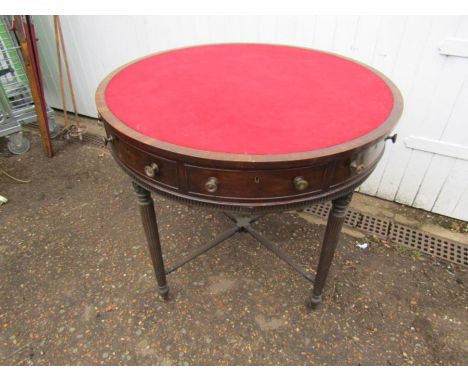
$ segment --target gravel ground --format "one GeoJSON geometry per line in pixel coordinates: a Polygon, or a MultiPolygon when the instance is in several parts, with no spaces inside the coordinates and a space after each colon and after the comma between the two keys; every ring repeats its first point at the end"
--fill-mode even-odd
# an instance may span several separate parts
{"type": "MultiPolygon", "coordinates": [[[[108,153],[96,148],[62,141],[56,142],[57,154],[52,160],[43,156],[37,135],[33,135],[33,148],[23,156],[7,156],[3,147],[0,154],[0,166],[18,178],[31,178],[31,183],[21,184],[0,175],[0,194],[8,197],[10,202],[0,207],[0,365],[92,365],[99,364],[160,365],[399,365],[468,364],[466,269],[434,260],[418,253],[371,237],[359,238],[343,234],[326,288],[322,309],[309,312],[304,303],[310,288],[308,283],[248,235],[239,234],[169,276],[170,301],[159,300],[134,195],[128,178],[117,166],[108,153]],[[366,251],[356,247],[357,240],[371,244],[366,251]]],[[[219,211],[184,205],[156,196],[162,244],[167,266],[183,257],[185,252],[202,244],[231,224],[219,211]]],[[[316,265],[323,226],[310,223],[295,213],[269,214],[255,225],[294,257],[296,261],[311,270],[316,265]]]]}

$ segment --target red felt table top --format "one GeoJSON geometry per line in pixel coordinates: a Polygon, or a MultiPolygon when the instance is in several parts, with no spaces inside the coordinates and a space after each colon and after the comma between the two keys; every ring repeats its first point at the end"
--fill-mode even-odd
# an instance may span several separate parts
{"type": "Polygon", "coordinates": [[[354,62],[327,53],[292,47],[256,44],[224,44],[185,48],[151,56],[125,67],[112,78],[105,89],[105,100],[110,111],[128,126],[146,136],[184,147],[208,151],[243,154],[284,154],[321,149],[355,139],[379,127],[388,117],[392,110],[394,101],[391,90],[379,76],[369,69],[354,62]]]}

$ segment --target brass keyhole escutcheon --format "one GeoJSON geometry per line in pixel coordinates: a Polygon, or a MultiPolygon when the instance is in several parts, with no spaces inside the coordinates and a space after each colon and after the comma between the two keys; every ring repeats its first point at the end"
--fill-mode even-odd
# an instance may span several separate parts
{"type": "Polygon", "coordinates": [[[149,177],[154,177],[158,172],[159,174],[159,166],[155,163],[151,163],[151,164],[144,167],[145,174],[149,177]]]}
{"type": "Polygon", "coordinates": [[[293,179],[293,183],[296,190],[300,192],[305,190],[308,188],[309,184],[310,183],[301,176],[298,176],[293,179]]]}
{"type": "Polygon", "coordinates": [[[205,184],[205,188],[208,192],[213,193],[217,191],[219,182],[217,178],[215,177],[210,177],[205,184]]]}
{"type": "Polygon", "coordinates": [[[260,179],[257,175],[255,178],[254,176],[254,181],[256,184],[260,183],[260,179]]]}

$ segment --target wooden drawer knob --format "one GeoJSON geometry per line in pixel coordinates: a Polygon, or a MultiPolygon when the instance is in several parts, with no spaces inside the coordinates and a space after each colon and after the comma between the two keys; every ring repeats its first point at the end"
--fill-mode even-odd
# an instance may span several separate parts
{"type": "Polygon", "coordinates": [[[205,188],[208,192],[213,193],[217,191],[219,182],[217,178],[215,177],[210,177],[205,184],[205,188]]]}
{"type": "Polygon", "coordinates": [[[155,163],[151,163],[151,164],[144,167],[145,174],[149,177],[154,177],[158,172],[159,174],[159,166],[155,163]]]}
{"type": "Polygon", "coordinates": [[[302,177],[300,176],[298,176],[293,179],[293,183],[296,190],[301,192],[307,189],[309,185],[309,182],[302,177]]]}

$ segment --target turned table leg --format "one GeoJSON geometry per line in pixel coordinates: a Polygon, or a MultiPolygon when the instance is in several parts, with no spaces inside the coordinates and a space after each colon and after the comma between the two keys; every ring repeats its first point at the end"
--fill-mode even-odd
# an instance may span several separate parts
{"type": "Polygon", "coordinates": [[[324,236],[316,275],[312,293],[308,303],[311,308],[314,309],[318,307],[322,300],[322,293],[326,280],[333,258],[338,242],[341,230],[345,217],[347,209],[352,197],[352,193],[336,199],[332,201],[332,208],[329,214],[326,228],[324,236]]]}
{"type": "Polygon", "coordinates": [[[167,283],[166,278],[158,230],[154,205],[150,192],[139,185],[133,182],[134,189],[137,196],[143,225],[153,266],[159,288],[159,293],[163,299],[167,299],[169,290],[167,283]]]}

